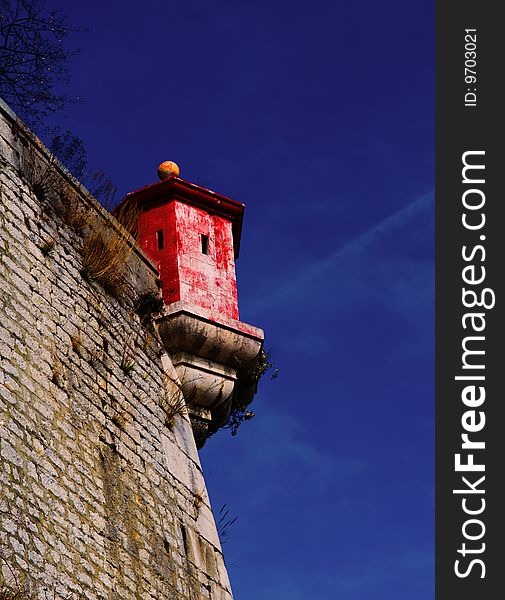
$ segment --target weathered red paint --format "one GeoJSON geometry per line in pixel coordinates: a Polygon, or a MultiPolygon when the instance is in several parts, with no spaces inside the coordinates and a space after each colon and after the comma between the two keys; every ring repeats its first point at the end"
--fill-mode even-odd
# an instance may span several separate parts
{"type": "Polygon", "coordinates": [[[123,202],[137,201],[141,212],[138,222],[138,237],[140,246],[158,263],[164,302],[168,304],[181,301],[212,311],[213,316],[239,320],[235,267],[235,259],[238,254],[244,205],[176,177],[172,177],[127,195],[123,202]],[[202,235],[209,237],[205,255],[202,247],[202,235]],[[163,231],[163,248],[159,249],[157,234],[163,231]]]}

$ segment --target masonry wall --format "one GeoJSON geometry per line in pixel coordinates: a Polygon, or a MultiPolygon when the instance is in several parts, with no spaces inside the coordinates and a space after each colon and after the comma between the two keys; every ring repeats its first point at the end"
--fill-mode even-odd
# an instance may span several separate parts
{"type": "MultiPolygon", "coordinates": [[[[27,168],[26,153],[47,153],[5,107],[0,105],[1,166],[0,179],[0,556],[5,580],[15,576],[40,598],[133,599],[231,599],[230,587],[194,441],[187,416],[178,416],[168,424],[166,407],[177,398],[178,390],[169,359],[148,323],[142,324],[135,310],[137,299],[147,291],[156,291],[156,269],[139,249],[128,254],[128,286],[117,299],[107,293],[100,284],[86,281],[81,274],[84,230],[73,230],[43,194],[34,192],[34,174],[27,168]]],[[[78,195],[80,205],[91,211],[95,228],[114,221],[58,164],[52,164],[60,179],[78,195]]]]}

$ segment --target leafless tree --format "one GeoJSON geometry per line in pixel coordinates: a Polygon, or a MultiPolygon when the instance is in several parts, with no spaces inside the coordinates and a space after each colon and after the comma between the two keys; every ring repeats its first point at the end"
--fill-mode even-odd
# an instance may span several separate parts
{"type": "Polygon", "coordinates": [[[52,10],[47,7],[46,0],[0,0],[0,96],[27,122],[32,126],[36,125],[49,114],[59,111],[71,100],[58,92],[59,83],[68,82],[68,59],[75,53],[66,49],[63,41],[69,32],[78,31],[67,24],[66,16],[59,10],[52,10]]]}

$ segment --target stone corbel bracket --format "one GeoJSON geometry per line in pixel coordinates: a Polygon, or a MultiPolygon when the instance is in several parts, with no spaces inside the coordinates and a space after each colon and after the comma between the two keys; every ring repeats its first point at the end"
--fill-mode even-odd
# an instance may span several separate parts
{"type": "Polygon", "coordinates": [[[263,330],[241,322],[220,317],[218,322],[210,311],[182,302],[176,302],[165,307],[164,312],[157,320],[159,334],[177,372],[188,409],[198,449],[202,447],[209,434],[225,425],[228,421],[233,405],[246,405],[251,402],[256,391],[256,383],[249,377],[257,362],[264,338],[263,330]]]}

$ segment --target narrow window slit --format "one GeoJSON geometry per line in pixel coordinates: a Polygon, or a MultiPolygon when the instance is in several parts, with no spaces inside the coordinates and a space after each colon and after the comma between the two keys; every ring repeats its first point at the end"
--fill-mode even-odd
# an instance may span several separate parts
{"type": "Polygon", "coordinates": [[[160,230],[156,231],[157,246],[158,250],[162,250],[164,247],[164,237],[163,230],[160,230]]]}
{"type": "Polygon", "coordinates": [[[201,235],[201,249],[202,253],[206,255],[208,254],[209,236],[202,234],[201,235]]]}

